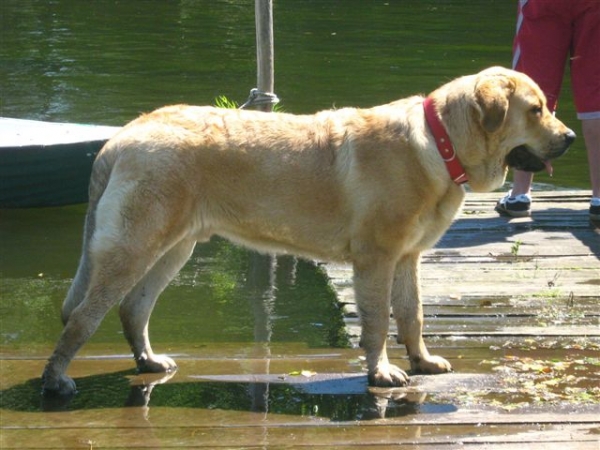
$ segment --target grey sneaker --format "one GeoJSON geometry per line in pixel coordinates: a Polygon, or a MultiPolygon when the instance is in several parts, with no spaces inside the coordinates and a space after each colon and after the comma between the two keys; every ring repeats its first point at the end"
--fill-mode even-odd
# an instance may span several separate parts
{"type": "Polygon", "coordinates": [[[522,194],[515,197],[511,196],[512,192],[510,190],[507,195],[499,200],[496,205],[495,210],[502,215],[505,215],[513,217],[526,217],[530,215],[531,197],[527,194],[522,194]]]}

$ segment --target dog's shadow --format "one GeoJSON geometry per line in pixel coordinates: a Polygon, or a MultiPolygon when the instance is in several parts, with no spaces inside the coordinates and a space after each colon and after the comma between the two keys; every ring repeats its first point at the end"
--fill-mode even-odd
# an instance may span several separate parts
{"type": "Polygon", "coordinates": [[[441,413],[457,411],[453,404],[426,403],[427,393],[398,389],[368,389],[366,374],[341,374],[304,380],[299,377],[258,376],[222,377],[196,377],[191,381],[177,382],[175,378],[169,381],[173,374],[136,376],[134,371],[121,371],[112,373],[85,377],[76,379],[79,392],[70,398],[56,398],[41,396],[41,380],[34,379],[1,391],[1,407],[8,410],[36,412],[51,411],[70,411],[130,407],[145,415],[148,408],[157,407],[211,409],[258,412],[326,418],[333,421],[347,421],[389,418],[431,412],[441,413]]]}

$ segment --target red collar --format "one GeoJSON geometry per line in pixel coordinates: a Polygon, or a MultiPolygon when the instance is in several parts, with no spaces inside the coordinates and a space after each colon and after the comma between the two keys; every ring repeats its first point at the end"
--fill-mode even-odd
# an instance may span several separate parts
{"type": "Polygon", "coordinates": [[[450,138],[447,133],[436,112],[435,106],[431,97],[427,97],[423,104],[426,120],[429,127],[435,139],[438,150],[444,161],[451,178],[453,182],[459,185],[466,183],[468,180],[465,170],[458,159],[450,138]]]}

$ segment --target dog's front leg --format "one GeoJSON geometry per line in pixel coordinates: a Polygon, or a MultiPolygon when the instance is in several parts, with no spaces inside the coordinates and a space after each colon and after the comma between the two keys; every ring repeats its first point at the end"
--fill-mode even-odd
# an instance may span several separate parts
{"type": "Polygon", "coordinates": [[[420,252],[403,257],[397,264],[392,289],[392,304],[394,316],[398,327],[398,342],[403,343],[406,347],[412,370],[420,373],[437,374],[452,371],[451,364],[442,357],[430,355],[422,338],[423,320],[423,310],[420,295],[419,269],[420,263],[420,252]]]}
{"type": "Polygon", "coordinates": [[[354,287],[357,304],[362,327],[361,338],[361,347],[366,351],[369,384],[373,386],[388,387],[405,386],[408,382],[408,377],[406,373],[397,367],[389,363],[386,348],[386,340],[389,327],[390,309],[390,298],[394,264],[390,262],[371,259],[367,261],[363,260],[354,263],[354,287]]]}

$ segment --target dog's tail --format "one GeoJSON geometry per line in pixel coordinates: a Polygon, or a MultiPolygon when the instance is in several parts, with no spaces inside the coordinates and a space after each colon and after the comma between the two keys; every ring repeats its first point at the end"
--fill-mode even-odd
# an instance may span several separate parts
{"type": "Polygon", "coordinates": [[[82,250],[82,254],[75,277],[72,283],[62,306],[62,321],[65,325],[72,312],[83,300],[87,292],[90,280],[91,272],[91,264],[89,256],[89,247],[95,230],[96,210],[99,202],[108,184],[115,161],[117,152],[113,151],[111,140],[102,149],[94,162],[89,187],[89,202],[85,220],[82,250]]]}

